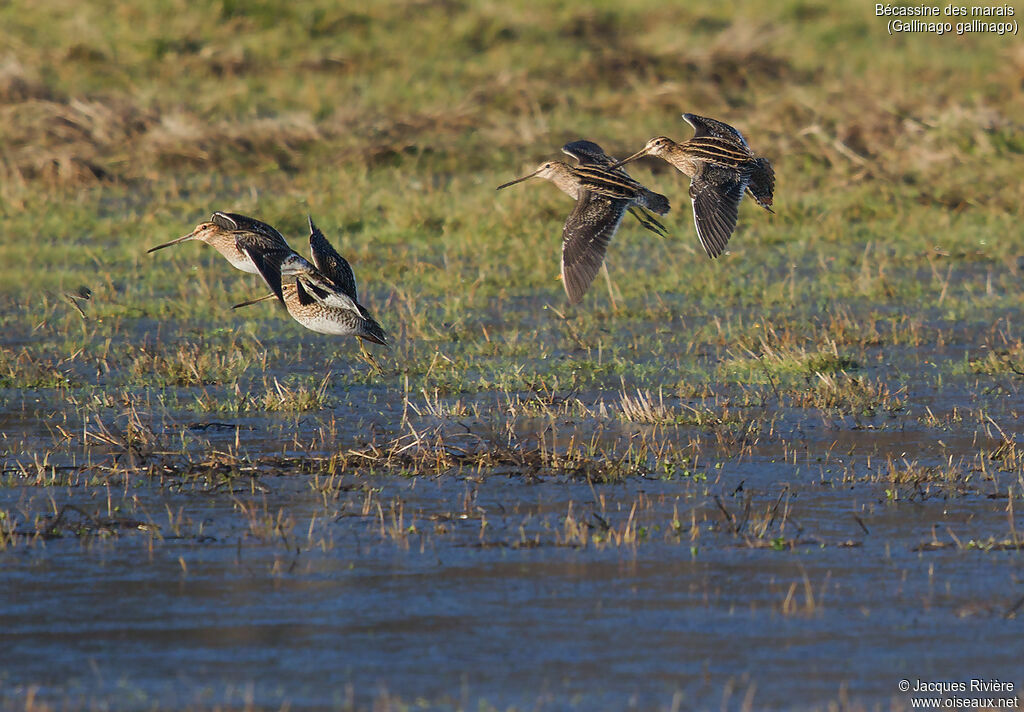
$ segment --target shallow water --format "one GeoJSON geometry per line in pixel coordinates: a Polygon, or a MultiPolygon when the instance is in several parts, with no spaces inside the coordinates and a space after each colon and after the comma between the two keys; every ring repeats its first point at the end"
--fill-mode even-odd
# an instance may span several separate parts
{"type": "MultiPolygon", "coordinates": [[[[867,476],[865,452],[938,462],[971,446],[967,433],[949,433],[941,453],[926,432],[836,428],[797,422],[784,437],[767,438],[747,457],[698,463],[692,476],[594,485],[569,477],[508,474],[430,478],[344,475],[326,503],[305,474],[284,470],[215,493],[188,486],[161,489],[140,481],[128,488],[8,488],[0,491],[0,504],[45,514],[54,502],[101,513],[108,500],[125,511],[149,512],[162,534],[126,528],[116,536],[62,537],[2,552],[0,698],[16,706],[27,691],[65,708],[90,700],[112,709],[230,705],[316,709],[369,705],[384,694],[443,708],[484,701],[499,708],[705,708],[812,709],[847,696],[869,708],[907,705],[898,680],[1021,679],[1019,618],[1004,618],[1024,594],[1024,562],[1018,552],[959,549],[916,550],[922,543],[1007,536],[1007,500],[974,493],[949,498],[938,488],[906,501],[890,501],[884,484],[837,481],[845,451],[856,450],[861,461],[844,471],[867,476]],[[285,533],[259,533],[237,503],[243,502],[273,518],[281,510],[291,522],[285,533]],[[633,518],[646,534],[634,544],[594,542],[606,527],[619,532],[633,518]],[[758,515],[784,500],[785,530],[774,522],[767,537],[753,536],[758,515]],[[749,499],[752,516],[743,536],[735,536],[718,510],[716,496],[738,517],[749,499]],[[569,515],[587,526],[583,547],[565,535],[569,515]],[[802,453],[786,463],[781,443],[802,453]],[[376,499],[368,514],[361,511],[369,490],[376,499]],[[796,543],[772,549],[776,535],[796,543]]],[[[241,432],[240,440],[254,450],[256,434],[241,432]]],[[[1017,531],[1024,531],[1024,515],[1012,514],[1017,531]]],[[[235,432],[206,436],[235,441],[235,432]]]]}
{"type": "MultiPolygon", "coordinates": [[[[537,399],[556,415],[511,416],[506,393],[462,397],[476,412],[452,417],[432,412],[417,395],[406,408],[398,384],[336,386],[334,410],[294,415],[201,413],[154,404],[136,415],[158,443],[135,448],[101,439],[129,432],[129,416],[114,407],[68,415],[52,392],[0,391],[6,487],[0,488],[0,508],[19,515],[17,542],[0,553],[0,707],[24,708],[27,696],[62,709],[112,709],[245,707],[301,709],[369,708],[389,698],[432,708],[601,709],[823,709],[844,699],[868,709],[904,709],[911,704],[898,681],[996,679],[1022,684],[1024,561],[1019,551],[996,549],[1024,533],[1024,521],[1017,470],[978,455],[1018,436],[1024,394],[1015,380],[960,376],[936,385],[928,363],[963,360],[964,344],[922,352],[908,348],[866,349],[858,376],[905,386],[905,407],[897,414],[838,415],[811,408],[779,407],[770,395],[761,405],[733,408],[741,422],[723,426],[645,425],[594,414],[619,407],[619,384],[572,393],[586,413],[557,409],[564,394],[537,399]],[[331,477],[322,459],[400,438],[410,448],[426,433],[444,437],[448,453],[516,444],[557,454],[591,440],[609,458],[638,443],[656,444],[675,459],[671,468],[654,452],[628,478],[589,481],[577,472],[535,465],[420,473],[414,464],[391,470],[371,458],[331,477]],[[983,404],[988,421],[958,415],[983,404]],[[956,476],[915,481],[928,468],[956,476]],[[43,470],[49,486],[19,484],[43,470]],[[914,466],[918,475],[896,482],[890,474],[914,466]]],[[[714,408],[716,403],[665,395],[672,408],[714,408]]],[[[181,401],[214,387],[176,389],[181,401]]],[[[744,389],[723,387],[720,396],[742,400],[744,389]]]]}

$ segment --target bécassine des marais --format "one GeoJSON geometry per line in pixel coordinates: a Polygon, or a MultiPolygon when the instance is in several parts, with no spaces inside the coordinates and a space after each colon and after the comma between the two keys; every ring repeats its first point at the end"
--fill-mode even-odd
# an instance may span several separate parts
{"type": "Polygon", "coordinates": [[[983,6],[973,6],[969,8],[950,4],[943,8],[939,6],[915,5],[898,5],[877,3],[875,7],[875,16],[903,16],[926,17],[954,16],[989,17],[1010,17],[1015,15],[1014,7],[1009,5],[983,6]]]}
{"type": "Polygon", "coordinates": [[[879,3],[875,5],[875,16],[903,17],[907,20],[895,19],[888,20],[888,34],[925,32],[940,35],[954,32],[953,22],[945,21],[927,21],[934,17],[963,18],[967,21],[958,21],[955,26],[957,36],[972,33],[992,33],[1000,35],[1010,34],[1016,35],[1018,31],[1017,21],[987,22],[980,18],[1009,18],[1015,15],[1014,7],[1009,5],[967,7],[950,4],[944,7],[923,5],[896,5],[879,3]]]}

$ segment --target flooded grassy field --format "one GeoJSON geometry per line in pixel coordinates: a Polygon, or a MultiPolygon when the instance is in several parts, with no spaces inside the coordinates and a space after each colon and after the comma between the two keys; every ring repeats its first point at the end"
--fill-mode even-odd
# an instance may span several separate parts
{"type": "Polygon", "coordinates": [[[1024,613],[1024,343],[1021,328],[1024,52],[1017,36],[889,36],[871,6],[751,2],[697,10],[651,2],[576,4],[397,2],[359,9],[317,0],[290,6],[161,0],[143,8],[57,1],[44,11],[17,1],[0,7],[0,174],[0,705],[13,710],[830,710],[906,710],[915,703],[900,681],[1012,683],[1012,691],[947,694],[945,698],[1018,701],[1024,613]],[[657,134],[686,139],[685,110],[732,122],[777,170],[775,216],[745,203],[727,254],[708,261],[694,236],[685,176],[652,159],[629,166],[633,175],[672,199],[665,240],[626,220],[608,251],[608,282],[599,276],[581,304],[569,306],[557,277],[561,227],[572,203],[549,184],[493,190],[583,137],[624,158],[657,134]],[[379,369],[363,361],[354,340],[308,333],[271,302],[231,309],[267,288],[196,242],[148,255],[146,249],[187,233],[215,209],[266,219],[303,252],[308,212],[354,268],[364,302],[390,334],[393,349],[373,349],[379,369]]]}

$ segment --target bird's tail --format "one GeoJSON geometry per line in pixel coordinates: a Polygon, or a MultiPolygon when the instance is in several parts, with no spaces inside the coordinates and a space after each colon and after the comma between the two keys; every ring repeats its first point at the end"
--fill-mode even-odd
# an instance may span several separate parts
{"type": "Polygon", "coordinates": [[[772,213],[771,207],[773,203],[774,186],[775,182],[774,171],[769,161],[763,158],[755,158],[753,162],[753,166],[747,188],[751,195],[759,205],[772,213]]]}
{"type": "Polygon", "coordinates": [[[670,209],[670,204],[667,197],[645,188],[641,192],[643,202],[640,204],[644,207],[659,215],[666,215],[670,209]]]}
{"type": "Polygon", "coordinates": [[[387,339],[387,335],[385,331],[373,318],[365,315],[363,322],[360,326],[358,336],[364,339],[384,346],[390,348],[387,339]]]}

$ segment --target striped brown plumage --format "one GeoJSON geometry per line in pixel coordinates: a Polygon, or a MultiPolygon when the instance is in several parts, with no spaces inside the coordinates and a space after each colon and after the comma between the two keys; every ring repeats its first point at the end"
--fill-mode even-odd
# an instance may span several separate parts
{"type": "Polygon", "coordinates": [[[694,221],[699,240],[709,257],[715,258],[722,254],[736,226],[739,205],[746,190],[760,206],[772,213],[774,188],[774,171],[768,160],[755,155],[739,131],[721,121],[692,114],[683,114],[683,118],[695,129],[694,137],[687,141],[678,143],[666,137],[652,138],[641,151],[611,166],[614,170],[645,155],[660,157],[691,178],[690,195],[694,213],[694,221]]]}
{"type": "Polygon", "coordinates": [[[273,227],[263,222],[243,215],[218,211],[213,213],[209,221],[199,224],[191,233],[149,249],[150,253],[187,241],[198,240],[214,248],[237,269],[247,273],[258,274],[259,270],[246,251],[239,246],[241,240],[261,250],[290,249],[284,237],[273,227]]]}
{"type": "Polygon", "coordinates": [[[547,179],[577,202],[564,224],[561,273],[564,288],[571,303],[581,300],[603,263],[607,248],[628,208],[644,209],[637,219],[647,228],[663,236],[664,227],[645,211],[666,214],[670,208],[668,198],[647,189],[623,171],[612,171],[602,166],[596,152],[603,154],[599,146],[590,142],[573,142],[562,149],[579,160],[581,165],[574,167],[560,161],[548,161],[530,174],[499,186],[499,190],[532,177],[547,179]]]}
{"type": "MultiPolygon", "coordinates": [[[[632,183],[640,192],[645,201],[653,206],[650,210],[640,205],[632,204],[626,209],[642,226],[660,237],[666,237],[668,232],[664,225],[651,213],[653,212],[664,216],[670,209],[669,201],[665,196],[651,191],[633,179],[625,170],[620,168],[610,171],[615,175],[632,183]]],[[[607,154],[599,144],[583,139],[564,144],[562,151],[577,160],[579,166],[594,166],[608,170],[616,161],[615,158],[607,154]]],[[[579,196],[573,195],[574,200],[579,196]]]]}
{"type": "Polygon", "coordinates": [[[264,279],[295,321],[314,332],[336,335],[353,335],[365,340],[388,346],[386,333],[368,311],[358,301],[355,278],[350,265],[330,244],[309,217],[310,247],[313,264],[289,248],[264,249],[257,241],[242,240],[240,246],[248,254],[264,279]]]}

